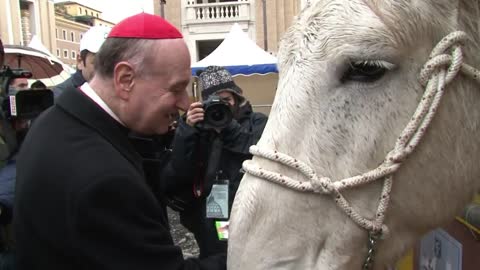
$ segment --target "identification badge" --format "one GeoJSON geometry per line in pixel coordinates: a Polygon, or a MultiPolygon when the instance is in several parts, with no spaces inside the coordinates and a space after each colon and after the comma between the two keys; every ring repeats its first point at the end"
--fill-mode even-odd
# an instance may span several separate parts
{"type": "Polygon", "coordinates": [[[224,219],[228,219],[229,207],[228,201],[229,181],[227,180],[219,180],[213,184],[211,192],[207,198],[206,209],[206,218],[224,219]]]}
{"type": "Polygon", "coordinates": [[[217,221],[216,220],[215,225],[217,231],[218,239],[222,241],[227,241],[228,239],[229,225],[229,221],[217,221]]]}

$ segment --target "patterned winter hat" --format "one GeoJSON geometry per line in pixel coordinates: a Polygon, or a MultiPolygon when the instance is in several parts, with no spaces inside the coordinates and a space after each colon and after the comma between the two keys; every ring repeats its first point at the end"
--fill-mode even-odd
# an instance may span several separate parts
{"type": "Polygon", "coordinates": [[[243,97],[243,93],[242,89],[235,84],[231,75],[225,68],[218,66],[209,66],[205,69],[198,75],[200,84],[202,88],[202,99],[205,100],[211,95],[219,91],[228,91],[234,94],[238,99],[239,106],[245,102],[245,98],[243,97]]]}

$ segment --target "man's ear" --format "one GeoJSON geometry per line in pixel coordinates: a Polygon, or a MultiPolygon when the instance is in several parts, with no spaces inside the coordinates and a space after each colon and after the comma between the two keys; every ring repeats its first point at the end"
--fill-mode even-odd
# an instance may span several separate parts
{"type": "Polygon", "coordinates": [[[84,64],[80,53],[77,54],[76,62],[76,66],[78,70],[83,70],[84,68],[84,64]]]}
{"type": "Polygon", "coordinates": [[[124,100],[128,100],[130,96],[131,91],[133,88],[135,81],[135,71],[133,67],[130,63],[126,62],[118,62],[114,69],[113,75],[115,91],[120,98],[124,100]]]}

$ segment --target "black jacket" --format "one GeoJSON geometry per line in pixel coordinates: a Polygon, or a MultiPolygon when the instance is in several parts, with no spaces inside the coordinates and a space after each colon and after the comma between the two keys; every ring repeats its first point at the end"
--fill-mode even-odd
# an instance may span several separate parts
{"type": "Polygon", "coordinates": [[[218,240],[214,224],[215,220],[206,218],[206,197],[209,191],[207,186],[201,197],[194,196],[193,190],[204,185],[211,185],[213,179],[206,179],[207,162],[212,151],[212,143],[216,136],[220,136],[223,145],[219,163],[215,171],[222,172],[220,177],[229,180],[229,212],[237,190],[243,175],[241,168],[243,161],[252,157],[248,150],[250,146],[256,144],[260,137],[266,124],[267,118],[264,114],[253,112],[248,102],[240,111],[240,116],[218,135],[213,131],[209,132],[187,125],[184,119],[180,119],[172,145],[173,150],[170,162],[164,170],[165,189],[172,200],[172,208],[180,211],[181,223],[194,233],[200,249],[200,257],[205,257],[226,251],[226,243],[218,240]]]}
{"type": "Polygon", "coordinates": [[[14,217],[15,234],[17,241],[17,266],[19,270],[50,269],[110,269],[114,270],[177,269],[225,269],[225,257],[219,257],[203,261],[183,259],[181,249],[173,244],[164,211],[145,179],[141,158],[128,139],[129,131],[118,123],[81,91],[67,88],[54,106],[42,114],[35,122],[24,142],[17,161],[17,178],[14,217]]]}
{"type": "Polygon", "coordinates": [[[83,76],[81,70],[77,70],[74,74],[72,74],[70,78],[52,88],[52,91],[54,95],[55,99],[58,98],[61,93],[68,89],[72,89],[77,88],[84,84],[86,81],[83,76]]]}

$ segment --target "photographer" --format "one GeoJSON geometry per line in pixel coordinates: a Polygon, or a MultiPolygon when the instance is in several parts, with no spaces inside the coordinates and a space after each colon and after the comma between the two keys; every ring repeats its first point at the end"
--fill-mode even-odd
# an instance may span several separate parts
{"type": "MultiPolygon", "coordinates": [[[[9,228],[9,226],[7,227],[11,220],[12,207],[13,203],[14,182],[15,176],[15,165],[12,166],[10,161],[4,161],[0,170],[0,229],[1,233],[0,262],[0,269],[14,269],[14,258],[12,253],[6,248],[9,228]],[[13,175],[13,180],[10,176],[13,175]]],[[[6,122],[2,120],[0,128],[1,132],[0,136],[1,142],[0,146],[2,154],[2,158],[11,151],[9,144],[7,144],[5,131],[7,127],[5,126],[6,122]]],[[[0,68],[3,67],[4,57],[4,47],[0,38],[0,68]]]]}
{"type": "Polygon", "coordinates": [[[199,81],[202,88],[202,98],[204,102],[196,102],[191,104],[185,116],[180,119],[173,143],[173,151],[170,163],[163,174],[172,173],[168,178],[178,180],[169,182],[171,186],[166,188],[172,200],[171,207],[180,212],[181,223],[194,234],[200,249],[200,258],[227,251],[227,239],[219,239],[216,227],[228,220],[234,197],[243,175],[241,168],[243,161],[252,157],[249,152],[249,147],[257,143],[262,133],[268,117],[260,113],[253,112],[250,104],[244,97],[242,91],[235,83],[231,75],[226,69],[216,66],[208,66],[199,76],[199,81]],[[233,119],[222,127],[224,121],[223,114],[229,115],[220,109],[218,98],[231,113],[233,119]],[[179,184],[178,178],[183,179],[183,185],[179,184]],[[213,105],[218,107],[212,110],[213,105]]]}
{"type": "MultiPolygon", "coordinates": [[[[7,147],[7,149],[2,149],[2,166],[0,169],[0,270],[9,270],[14,269],[14,244],[11,224],[14,202],[14,195],[16,175],[16,159],[18,148],[26,134],[29,126],[29,120],[10,118],[6,119],[3,110],[1,113],[1,133],[2,147],[7,147]]],[[[1,91],[19,91],[28,90],[28,82],[26,78],[14,78],[8,84],[8,88],[1,91]]],[[[3,46],[0,46],[0,66],[3,66],[3,54],[4,56],[3,46]]]]}

